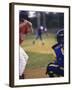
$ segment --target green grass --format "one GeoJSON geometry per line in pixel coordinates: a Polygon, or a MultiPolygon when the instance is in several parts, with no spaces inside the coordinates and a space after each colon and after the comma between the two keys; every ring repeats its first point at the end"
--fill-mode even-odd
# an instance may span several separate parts
{"type": "MultiPolygon", "coordinates": [[[[42,34],[42,38],[45,39],[50,38],[54,38],[55,39],[56,38],[55,34],[50,33],[52,34],[48,33],[48,37],[46,34],[42,34]]],[[[30,40],[31,38],[31,40],[36,38],[36,35],[34,34],[28,34],[25,38],[26,40],[30,40]]]]}
{"type": "Polygon", "coordinates": [[[31,34],[27,35],[25,38],[24,43],[23,41],[22,46],[28,55],[29,57],[28,64],[27,62],[26,68],[40,68],[45,67],[49,64],[47,63],[54,62],[55,59],[54,52],[51,47],[56,43],[56,41],[55,34],[51,34],[49,32],[47,37],[44,33],[42,36],[43,36],[43,40],[45,44],[46,45],[42,45],[42,42],[38,39],[33,46],[33,42],[32,44],[33,40],[35,40],[35,35],[31,34]]]}
{"type": "Polygon", "coordinates": [[[46,67],[48,64],[49,63],[54,61],[54,56],[51,54],[44,54],[32,52],[25,52],[28,54],[29,58],[26,68],[37,68],[46,67]]]}
{"type": "Polygon", "coordinates": [[[33,52],[37,52],[38,50],[38,52],[43,51],[41,52],[45,51],[44,52],[46,51],[47,54],[48,52],[51,53],[49,52],[53,53],[51,49],[53,49],[51,47],[56,43],[56,39],[54,34],[48,34],[48,35],[47,37],[44,33],[43,36],[43,41],[40,40],[41,39],[35,40],[35,36],[36,35],[30,34],[26,36],[24,41],[21,46],[25,49],[24,50],[33,52]],[[45,45],[43,46],[42,47],[42,42],[44,42],[45,45]],[[33,46],[33,41],[35,41],[35,44],[33,46]]]}

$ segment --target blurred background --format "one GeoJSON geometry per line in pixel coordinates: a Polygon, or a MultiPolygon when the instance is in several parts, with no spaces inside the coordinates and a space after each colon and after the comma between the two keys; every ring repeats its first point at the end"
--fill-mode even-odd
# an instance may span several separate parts
{"type": "Polygon", "coordinates": [[[64,13],[48,12],[44,12],[32,11],[20,11],[19,16],[20,21],[23,19],[25,19],[32,22],[32,24],[35,31],[38,27],[42,26],[48,30],[48,32],[52,33],[56,33],[57,31],[58,30],[64,28],[64,13]]]}

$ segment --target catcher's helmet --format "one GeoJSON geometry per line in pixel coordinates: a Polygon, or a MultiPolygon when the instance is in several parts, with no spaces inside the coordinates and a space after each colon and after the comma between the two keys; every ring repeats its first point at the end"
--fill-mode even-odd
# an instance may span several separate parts
{"type": "Polygon", "coordinates": [[[58,31],[57,34],[57,42],[61,44],[64,44],[64,29],[62,29],[58,31]]]}

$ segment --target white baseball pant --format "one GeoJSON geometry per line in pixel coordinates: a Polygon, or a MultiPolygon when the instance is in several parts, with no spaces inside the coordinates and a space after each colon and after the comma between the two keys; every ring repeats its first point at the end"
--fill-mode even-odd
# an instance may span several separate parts
{"type": "Polygon", "coordinates": [[[28,56],[24,50],[24,49],[20,47],[20,52],[19,65],[19,76],[21,76],[22,75],[24,71],[28,60],[28,56]]]}

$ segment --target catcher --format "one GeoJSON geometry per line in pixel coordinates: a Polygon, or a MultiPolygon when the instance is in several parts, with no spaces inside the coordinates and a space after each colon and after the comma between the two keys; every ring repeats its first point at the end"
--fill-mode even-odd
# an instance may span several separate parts
{"type": "Polygon", "coordinates": [[[46,70],[46,74],[48,74],[50,78],[51,77],[55,77],[58,76],[56,77],[64,76],[64,53],[62,51],[64,48],[64,30],[63,29],[58,31],[56,37],[57,35],[57,43],[52,47],[56,55],[56,59],[54,63],[49,63],[46,70]]]}

